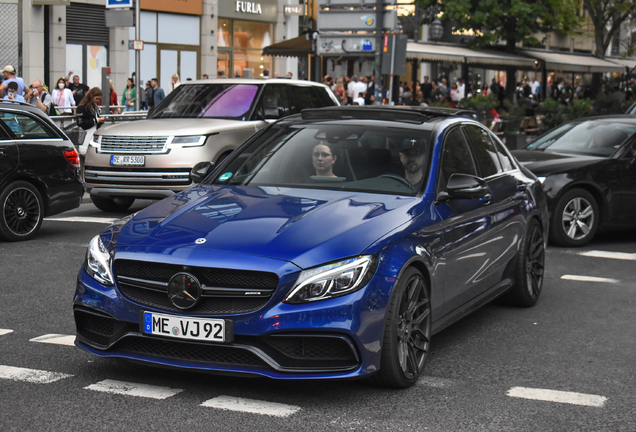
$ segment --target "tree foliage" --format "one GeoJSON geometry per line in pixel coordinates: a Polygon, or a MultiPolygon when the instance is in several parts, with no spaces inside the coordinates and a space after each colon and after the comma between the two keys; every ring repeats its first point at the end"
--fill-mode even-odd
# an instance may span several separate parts
{"type": "Polygon", "coordinates": [[[517,43],[521,42],[527,46],[538,46],[541,42],[535,36],[539,33],[545,33],[555,30],[570,32],[578,23],[575,0],[417,0],[423,8],[436,3],[441,5],[445,19],[455,20],[455,30],[473,30],[477,35],[477,42],[482,45],[489,45],[504,41],[508,50],[513,51],[517,43]]]}
{"type": "Polygon", "coordinates": [[[585,9],[588,13],[594,27],[595,51],[596,57],[605,58],[605,53],[617,31],[620,35],[620,28],[623,23],[636,16],[636,1],[632,0],[583,0],[583,4],[585,9]]]}

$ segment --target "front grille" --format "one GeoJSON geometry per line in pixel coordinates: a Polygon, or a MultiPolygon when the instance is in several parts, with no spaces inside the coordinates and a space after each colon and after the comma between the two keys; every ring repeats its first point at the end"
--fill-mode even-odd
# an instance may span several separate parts
{"type": "Polygon", "coordinates": [[[168,188],[172,186],[187,186],[191,184],[190,173],[190,169],[157,169],[135,168],[103,168],[87,166],[84,175],[87,183],[99,185],[151,186],[163,186],[168,188]]]}
{"type": "Polygon", "coordinates": [[[166,144],[168,140],[168,136],[120,136],[102,135],[100,143],[100,152],[110,152],[147,153],[164,153],[166,150],[166,144]]]}
{"type": "Polygon", "coordinates": [[[256,355],[247,350],[235,347],[229,346],[206,344],[169,340],[161,340],[153,338],[128,336],[124,338],[113,347],[114,350],[134,354],[142,354],[164,358],[196,362],[201,362],[218,364],[265,367],[268,365],[256,355]]]}
{"type": "Polygon", "coordinates": [[[262,308],[269,300],[278,285],[278,276],[274,273],[254,271],[196,267],[126,260],[116,260],[114,264],[114,270],[117,280],[117,284],[122,295],[130,300],[139,304],[173,312],[184,312],[172,304],[168,297],[167,290],[167,285],[174,274],[185,271],[195,276],[202,285],[202,298],[194,308],[188,309],[188,313],[197,314],[234,314],[251,312],[262,308]]]}

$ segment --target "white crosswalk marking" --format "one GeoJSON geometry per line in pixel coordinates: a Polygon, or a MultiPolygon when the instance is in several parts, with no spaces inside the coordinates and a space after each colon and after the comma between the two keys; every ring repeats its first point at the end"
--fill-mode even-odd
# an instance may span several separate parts
{"type": "Polygon", "coordinates": [[[241,398],[226,396],[220,396],[203,402],[201,406],[221,409],[265,415],[280,417],[287,417],[301,410],[301,408],[296,406],[270,402],[241,398]]]}
{"type": "Polygon", "coordinates": [[[121,218],[113,218],[91,217],[48,217],[43,220],[50,221],[58,221],[73,222],[77,222],[98,223],[111,224],[120,219],[121,218]]]}
{"type": "Polygon", "coordinates": [[[68,374],[53,372],[31,369],[0,365],[0,379],[6,379],[35,383],[45,384],[50,383],[73,376],[68,374]]]}
{"type": "Polygon", "coordinates": [[[579,255],[583,256],[592,257],[613,259],[628,260],[636,261],[636,253],[629,253],[613,252],[593,250],[591,251],[580,252],[579,255]]]}
{"type": "Polygon", "coordinates": [[[74,346],[75,336],[71,335],[51,334],[40,336],[29,340],[32,342],[37,342],[62,345],[70,346],[74,346]]]}
{"type": "Polygon", "coordinates": [[[0,329],[0,336],[8,334],[13,332],[13,330],[9,329],[0,329]]]}
{"type": "Polygon", "coordinates": [[[132,396],[143,397],[157,399],[165,399],[184,391],[180,389],[142,384],[111,380],[104,380],[94,384],[92,384],[84,388],[87,389],[102,392],[132,396]]]}
{"type": "Polygon", "coordinates": [[[568,280],[588,282],[614,283],[618,283],[620,281],[616,279],[587,276],[575,275],[563,275],[560,279],[568,280]]]}
{"type": "Polygon", "coordinates": [[[587,406],[598,407],[603,407],[607,399],[606,397],[595,395],[552,390],[527,388],[521,387],[513,387],[508,391],[507,395],[513,397],[552,402],[564,403],[587,406]]]}

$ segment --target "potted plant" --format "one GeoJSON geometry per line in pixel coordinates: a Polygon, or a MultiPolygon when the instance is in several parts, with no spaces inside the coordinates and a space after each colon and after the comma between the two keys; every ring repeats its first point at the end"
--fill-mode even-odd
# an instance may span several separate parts
{"type": "Polygon", "coordinates": [[[521,131],[521,124],[525,116],[525,109],[515,104],[506,102],[504,108],[507,112],[501,115],[501,117],[504,122],[504,141],[507,147],[511,150],[522,148],[526,146],[526,134],[521,131]]]}

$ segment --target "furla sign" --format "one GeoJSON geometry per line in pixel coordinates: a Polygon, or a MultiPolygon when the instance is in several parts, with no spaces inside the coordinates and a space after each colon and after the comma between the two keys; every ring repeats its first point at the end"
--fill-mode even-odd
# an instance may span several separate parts
{"type": "Polygon", "coordinates": [[[260,3],[251,2],[247,1],[242,1],[236,0],[236,12],[248,13],[255,14],[262,14],[262,7],[260,3]]]}
{"type": "Polygon", "coordinates": [[[223,0],[218,2],[219,18],[228,18],[241,20],[269,22],[273,23],[277,21],[277,16],[278,0],[260,0],[256,1],[238,0],[223,0]]]}

